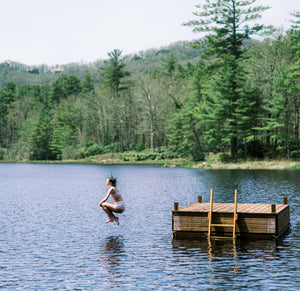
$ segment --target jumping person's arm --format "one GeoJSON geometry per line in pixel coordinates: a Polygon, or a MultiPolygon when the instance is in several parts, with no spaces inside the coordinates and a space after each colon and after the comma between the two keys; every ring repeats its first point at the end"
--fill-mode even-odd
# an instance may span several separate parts
{"type": "Polygon", "coordinates": [[[99,206],[102,207],[102,204],[108,199],[110,194],[108,192],[104,199],[100,202],[99,206]]]}
{"type": "Polygon", "coordinates": [[[107,202],[107,198],[108,199],[110,195],[113,190],[114,189],[110,188],[107,193],[107,194],[104,199],[100,202],[99,206],[102,207],[102,205],[106,200],[107,202]]]}

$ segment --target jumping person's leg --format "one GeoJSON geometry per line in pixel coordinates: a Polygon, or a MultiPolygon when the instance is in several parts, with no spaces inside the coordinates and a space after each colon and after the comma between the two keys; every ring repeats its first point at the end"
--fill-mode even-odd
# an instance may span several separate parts
{"type": "Polygon", "coordinates": [[[103,210],[105,211],[109,218],[110,219],[105,222],[107,223],[115,221],[119,226],[119,221],[118,217],[116,217],[113,213],[113,212],[120,213],[122,212],[122,208],[121,210],[120,207],[113,205],[109,203],[103,203],[102,206],[103,210]]]}
{"type": "Polygon", "coordinates": [[[106,221],[106,223],[115,221],[115,217],[113,213],[112,212],[108,206],[107,208],[107,203],[103,203],[102,207],[105,212],[108,216],[109,219],[106,221]]]}

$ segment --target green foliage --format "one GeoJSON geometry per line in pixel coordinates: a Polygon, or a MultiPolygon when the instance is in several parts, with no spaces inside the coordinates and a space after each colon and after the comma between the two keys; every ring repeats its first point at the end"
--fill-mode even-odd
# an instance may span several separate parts
{"type": "Polygon", "coordinates": [[[107,145],[99,144],[95,144],[88,142],[86,145],[78,150],[77,154],[79,158],[84,158],[91,157],[102,154],[115,152],[118,150],[119,146],[119,144],[118,143],[114,143],[107,145]]]}
{"type": "Polygon", "coordinates": [[[80,79],[73,75],[69,76],[63,75],[55,81],[52,85],[52,89],[51,96],[52,101],[58,103],[63,99],[65,99],[69,96],[72,95],[76,95],[80,93],[81,91],[81,83],[80,79]]]}
{"type": "Polygon", "coordinates": [[[115,50],[110,53],[107,61],[100,61],[90,66],[82,65],[62,66],[60,72],[49,72],[49,68],[40,67],[31,74],[23,65],[15,68],[0,66],[0,134],[0,158],[16,160],[29,159],[36,160],[88,158],[109,153],[120,156],[125,161],[165,160],[187,157],[197,161],[211,158],[210,152],[219,153],[213,158],[222,163],[237,159],[286,157],[297,160],[300,147],[299,132],[300,123],[299,78],[299,15],[287,34],[277,33],[261,41],[250,40],[249,35],[263,30],[261,26],[248,26],[247,21],[256,18],[261,10],[248,7],[249,1],[223,1],[211,0],[206,2],[205,10],[196,15],[200,16],[198,21],[188,23],[195,28],[210,32],[204,41],[195,41],[194,46],[201,44],[202,49],[194,49],[181,42],[162,49],[141,52],[132,58],[121,58],[121,51],[115,50]],[[230,8],[238,8],[236,16],[231,14],[230,8]],[[18,83],[14,78],[13,71],[18,78],[18,83]],[[23,80],[19,79],[21,75],[23,69],[23,80]],[[235,22],[236,32],[232,29],[235,22]]]}
{"type": "Polygon", "coordinates": [[[64,158],[63,153],[64,148],[73,144],[76,143],[76,131],[80,123],[80,112],[78,108],[73,104],[75,100],[71,95],[68,99],[61,102],[52,120],[52,125],[53,129],[52,138],[50,144],[50,148],[53,154],[58,160],[64,158]]]}
{"type": "Polygon", "coordinates": [[[140,141],[135,145],[135,151],[139,152],[145,149],[146,147],[145,143],[144,143],[140,141]]]}
{"type": "Polygon", "coordinates": [[[2,148],[0,148],[0,160],[3,160],[4,158],[5,150],[2,148]]]}
{"type": "Polygon", "coordinates": [[[223,142],[230,143],[231,153],[232,160],[235,160],[237,153],[239,128],[238,119],[241,112],[245,115],[246,111],[240,106],[248,96],[242,94],[244,85],[244,79],[245,73],[242,65],[245,52],[245,47],[243,43],[250,35],[258,33],[264,29],[263,25],[256,24],[250,27],[250,22],[260,17],[259,13],[269,8],[267,7],[252,7],[253,1],[231,1],[207,0],[203,6],[197,5],[200,11],[194,14],[200,19],[191,21],[185,25],[194,27],[194,32],[209,32],[206,36],[207,48],[205,56],[209,57],[214,56],[214,66],[218,72],[216,83],[216,89],[219,93],[218,105],[214,109],[215,123],[220,124],[222,130],[218,132],[223,142]]]}
{"type": "Polygon", "coordinates": [[[211,153],[207,155],[206,160],[209,163],[228,163],[232,162],[230,153],[224,152],[223,153],[219,153],[215,154],[211,153]]]}
{"type": "Polygon", "coordinates": [[[52,129],[50,121],[50,117],[48,113],[44,111],[44,114],[41,114],[37,119],[33,125],[29,139],[30,153],[30,160],[48,160],[55,159],[49,147],[49,143],[52,131],[52,129]]]}
{"type": "Polygon", "coordinates": [[[73,145],[68,145],[64,146],[64,147],[62,151],[62,156],[64,160],[74,160],[78,159],[78,147],[73,145]]]}
{"type": "Polygon", "coordinates": [[[168,136],[170,143],[170,148],[184,156],[191,155],[194,161],[199,161],[204,160],[206,151],[208,150],[208,143],[205,139],[206,126],[209,121],[207,117],[210,112],[210,107],[214,105],[210,95],[210,82],[209,78],[211,77],[207,68],[203,62],[200,62],[194,70],[194,74],[191,80],[192,87],[194,90],[194,94],[185,99],[185,105],[174,113],[168,123],[168,136]]]}
{"type": "Polygon", "coordinates": [[[291,151],[289,154],[289,157],[285,157],[287,158],[291,158],[293,160],[299,161],[300,157],[300,153],[299,150],[293,150],[295,151],[291,151]]]}
{"type": "Polygon", "coordinates": [[[93,77],[91,77],[93,76],[89,74],[85,76],[81,83],[82,91],[84,93],[89,93],[94,91],[95,81],[93,77]]]}
{"type": "Polygon", "coordinates": [[[165,147],[160,147],[158,148],[157,148],[155,152],[157,153],[157,159],[162,160],[172,159],[179,158],[179,155],[175,152],[165,147]]]}
{"type": "Polygon", "coordinates": [[[264,153],[266,153],[265,145],[261,142],[257,141],[253,141],[253,142],[248,143],[247,150],[248,154],[250,157],[260,159],[264,158],[264,153]]]}
{"type": "Polygon", "coordinates": [[[89,157],[92,156],[99,155],[105,152],[103,145],[95,144],[91,146],[86,149],[85,154],[84,152],[85,157],[89,157]]]}
{"type": "Polygon", "coordinates": [[[171,75],[175,72],[177,63],[177,59],[174,53],[170,53],[167,57],[166,61],[162,63],[167,71],[168,74],[171,75]]]}
{"type": "Polygon", "coordinates": [[[113,94],[117,95],[120,90],[123,90],[127,88],[124,86],[122,86],[122,82],[123,78],[130,75],[130,73],[129,72],[124,70],[124,69],[126,65],[122,59],[121,58],[122,51],[116,49],[109,53],[108,52],[109,60],[105,61],[105,67],[102,71],[103,77],[102,83],[106,86],[108,86],[113,92],[113,94]]]}
{"type": "Polygon", "coordinates": [[[122,153],[119,154],[119,158],[122,160],[127,161],[137,161],[156,160],[167,160],[171,159],[178,158],[178,155],[172,151],[163,147],[159,147],[161,148],[157,148],[155,152],[154,152],[150,150],[145,150],[141,152],[134,152],[130,151],[122,153]]]}
{"type": "Polygon", "coordinates": [[[219,157],[219,161],[222,163],[230,163],[232,161],[231,156],[230,154],[226,153],[220,153],[219,157]]]}

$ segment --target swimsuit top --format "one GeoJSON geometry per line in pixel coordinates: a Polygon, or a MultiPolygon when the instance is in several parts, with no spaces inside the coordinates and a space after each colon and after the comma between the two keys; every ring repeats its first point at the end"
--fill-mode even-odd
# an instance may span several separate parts
{"type": "Polygon", "coordinates": [[[117,198],[119,195],[120,197],[120,195],[119,191],[115,188],[111,187],[115,190],[115,193],[111,193],[111,195],[113,198],[117,198]]]}

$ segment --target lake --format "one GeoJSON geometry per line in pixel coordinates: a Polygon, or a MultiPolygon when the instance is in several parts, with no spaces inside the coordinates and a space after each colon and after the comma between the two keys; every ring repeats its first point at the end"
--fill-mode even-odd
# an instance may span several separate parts
{"type": "Polygon", "coordinates": [[[236,290],[246,288],[250,290],[300,290],[300,274],[299,269],[300,251],[300,170],[219,170],[164,168],[156,166],[132,166],[36,164],[0,164],[0,289],[9,290],[39,289],[58,290],[105,290],[109,289],[126,290],[236,290]],[[214,202],[234,202],[234,189],[238,189],[238,203],[283,203],[283,197],[287,195],[290,206],[291,231],[280,240],[241,240],[235,245],[229,240],[221,240],[210,243],[206,240],[172,240],[172,213],[175,200],[182,206],[197,202],[198,195],[202,195],[204,202],[209,202],[210,188],[214,188],[214,202]],[[118,187],[125,201],[126,211],[119,215],[120,225],[114,223],[104,224],[108,217],[98,205],[108,190],[105,184],[106,178],[112,174],[118,178],[118,187]]]}

